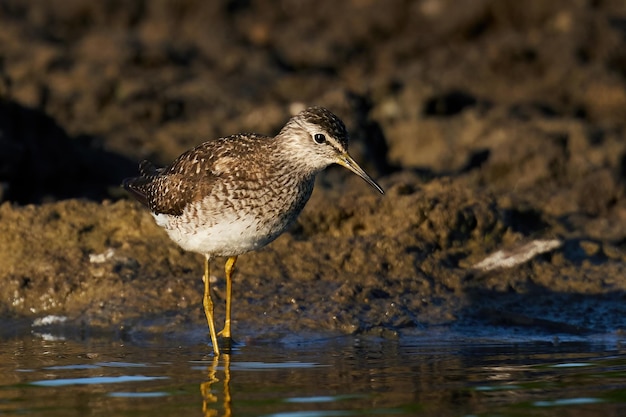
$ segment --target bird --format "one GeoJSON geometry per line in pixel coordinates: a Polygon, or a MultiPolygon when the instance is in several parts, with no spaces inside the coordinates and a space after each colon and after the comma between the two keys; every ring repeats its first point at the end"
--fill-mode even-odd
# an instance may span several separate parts
{"type": "Polygon", "coordinates": [[[231,342],[232,275],[238,256],[264,247],[288,229],[298,216],[311,196],[317,174],[332,164],[341,165],[359,176],[380,193],[385,191],[362,169],[348,153],[349,135],[341,119],[324,107],[316,106],[307,108],[290,118],[275,137],[253,133],[241,133],[207,141],[181,154],[171,165],[159,168],[145,160],[139,163],[139,176],[125,179],[122,184],[129,194],[149,209],[157,224],[165,230],[170,238],[186,251],[198,253],[204,256],[204,289],[203,306],[209,329],[214,355],[219,356],[218,335],[231,342]],[[225,257],[226,305],[224,329],[216,332],[210,284],[210,264],[215,257],[225,257]]]}

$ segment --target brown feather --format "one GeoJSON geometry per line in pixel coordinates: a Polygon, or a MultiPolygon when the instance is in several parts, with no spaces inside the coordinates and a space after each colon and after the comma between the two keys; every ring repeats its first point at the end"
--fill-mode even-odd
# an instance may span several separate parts
{"type": "Polygon", "coordinates": [[[246,161],[249,154],[253,152],[249,142],[241,140],[243,138],[254,141],[265,141],[271,139],[265,136],[254,134],[239,134],[203,143],[179,156],[170,166],[163,168],[156,168],[151,162],[143,160],[140,164],[139,169],[141,176],[124,180],[123,186],[136,199],[156,214],[181,215],[187,205],[199,200],[210,194],[216,182],[220,180],[224,174],[231,174],[236,171],[239,173],[239,179],[243,181],[256,181],[252,173],[245,168],[241,161],[246,161]]]}

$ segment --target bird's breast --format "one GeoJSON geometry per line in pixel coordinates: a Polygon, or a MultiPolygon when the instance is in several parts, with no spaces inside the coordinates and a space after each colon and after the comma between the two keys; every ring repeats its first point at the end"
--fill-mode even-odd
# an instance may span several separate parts
{"type": "Polygon", "coordinates": [[[314,179],[295,181],[278,178],[263,184],[258,182],[234,183],[218,183],[210,193],[186,205],[181,215],[154,214],[157,223],[166,230],[170,237],[185,250],[216,256],[234,256],[261,248],[281,235],[297,217],[310,197],[313,187],[314,179]]]}

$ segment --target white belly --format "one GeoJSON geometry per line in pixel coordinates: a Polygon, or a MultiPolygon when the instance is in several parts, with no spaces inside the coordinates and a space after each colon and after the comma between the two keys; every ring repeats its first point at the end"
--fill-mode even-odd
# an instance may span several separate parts
{"type": "Polygon", "coordinates": [[[184,250],[217,256],[234,256],[258,249],[273,241],[288,225],[280,222],[260,223],[257,218],[250,216],[223,216],[217,223],[211,224],[191,223],[185,222],[181,216],[174,216],[163,214],[153,214],[157,223],[166,230],[170,238],[180,245],[184,250]]]}
{"type": "Polygon", "coordinates": [[[165,214],[153,214],[157,224],[165,229],[170,238],[186,250],[212,256],[234,256],[258,249],[268,244],[286,230],[299,214],[310,195],[313,185],[313,180],[303,186],[289,188],[278,198],[270,198],[266,195],[257,193],[253,204],[245,204],[251,199],[241,198],[219,199],[211,195],[205,197],[201,203],[186,206],[182,214],[178,216],[165,214]]]}

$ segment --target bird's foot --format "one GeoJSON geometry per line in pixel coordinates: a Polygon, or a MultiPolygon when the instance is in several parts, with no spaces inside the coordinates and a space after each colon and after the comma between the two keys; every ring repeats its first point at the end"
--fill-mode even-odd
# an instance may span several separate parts
{"type": "Polygon", "coordinates": [[[232,350],[236,343],[232,338],[233,337],[226,337],[220,334],[221,332],[217,334],[220,338],[220,351],[224,353],[228,354],[232,353],[232,350]]]}
{"type": "Polygon", "coordinates": [[[229,329],[228,331],[226,328],[218,332],[217,331],[217,336],[224,338],[229,339],[231,338],[231,334],[229,329]]]}

